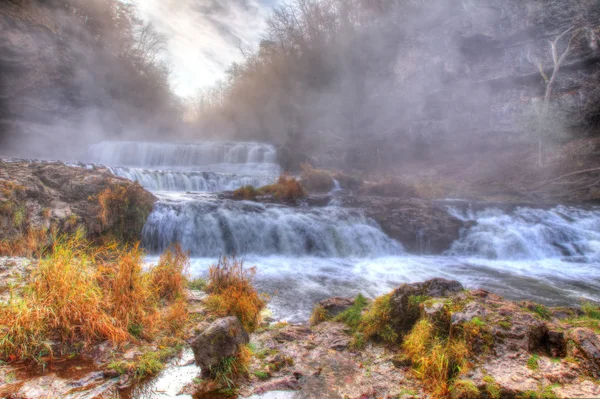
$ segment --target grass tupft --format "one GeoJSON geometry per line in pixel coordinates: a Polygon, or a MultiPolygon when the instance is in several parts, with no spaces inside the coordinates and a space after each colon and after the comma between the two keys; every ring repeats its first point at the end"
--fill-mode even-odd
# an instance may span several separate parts
{"type": "MultiPolygon", "coordinates": [[[[144,255],[138,246],[123,249],[114,244],[95,247],[85,240],[83,231],[79,230],[74,236],[58,238],[48,256],[40,261],[38,267],[31,275],[22,297],[12,298],[9,303],[0,305],[0,357],[5,360],[38,359],[54,355],[55,350],[80,349],[95,343],[107,340],[114,343],[119,343],[140,338],[152,338],[162,331],[168,331],[170,335],[187,317],[187,311],[180,302],[168,303],[161,296],[168,285],[164,282],[155,280],[150,272],[144,272],[141,265],[144,255]]],[[[182,268],[175,270],[182,270],[187,258],[178,258],[182,268]]]]}
{"type": "Polygon", "coordinates": [[[232,258],[222,257],[217,264],[211,266],[209,270],[209,282],[207,289],[209,296],[207,300],[207,305],[212,312],[221,317],[230,316],[237,316],[246,330],[250,332],[254,331],[258,325],[260,320],[260,312],[266,306],[266,302],[257,292],[253,286],[252,281],[256,272],[255,268],[245,268],[242,262],[232,258]]]}

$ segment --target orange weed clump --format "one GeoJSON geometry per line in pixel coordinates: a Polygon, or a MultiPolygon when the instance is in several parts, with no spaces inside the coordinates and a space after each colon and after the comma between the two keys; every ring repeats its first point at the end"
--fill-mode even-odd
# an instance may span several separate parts
{"type": "Polygon", "coordinates": [[[166,331],[170,334],[181,331],[188,317],[186,303],[180,300],[173,303],[169,298],[181,297],[185,280],[184,272],[188,261],[187,255],[177,248],[169,251],[161,258],[156,272],[143,270],[144,253],[137,245],[125,249],[112,242],[100,247],[94,247],[85,239],[83,230],[79,229],[72,237],[60,237],[55,243],[49,256],[39,262],[38,268],[33,272],[20,298],[11,297],[9,303],[0,305],[0,358],[9,360],[38,358],[52,355],[53,346],[63,348],[81,344],[85,346],[105,340],[115,343],[119,343],[140,338],[151,339],[161,332],[166,331]],[[168,274],[168,278],[158,277],[168,274]]]}
{"type": "Polygon", "coordinates": [[[152,277],[153,283],[157,289],[158,296],[162,299],[173,300],[184,296],[186,288],[187,276],[189,268],[189,254],[183,251],[179,244],[175,244],[172,248],[168,248],[161,256],[158,265],[152,271],[152,277]]]}
{"type": "Polygon", "coordinates": [[[220,317],[231,316],[237,316],[246,330],[250,332],[255,330],[260,320],[260,312],[266,305],[265,299],[258,294],[252,284],[256,269],[252,268],[246,269],[241,261],[231,258],[224,257],[219,260],[217,264],[211,266],[209,270],[209,284],[207,288],[209,295],[207,302],[207,306],[220,317]]]}
{"type": "Polygon", "coordinates": [[[294,177],[287,174],[284,174],[279,177],[277,182],[271,185],[265,186],[260,188],[259,191],[265,194],[270,194],[279,199],[290,201],[300,199],[305,197],[306,193],[300,182],[294,177]]]}

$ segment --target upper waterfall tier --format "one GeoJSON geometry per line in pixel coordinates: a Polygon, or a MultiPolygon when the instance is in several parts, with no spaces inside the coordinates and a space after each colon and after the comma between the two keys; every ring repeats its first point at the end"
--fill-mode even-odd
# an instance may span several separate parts
{"type": "Polygon", "coordinates": [[[266,174],[240,175],[239,174],[206,172],[188,172],[172,171],[150,170],[136,168],[116,167],[109,167],[113,174],[130,180],[139,182],[145,189],[152,191],[182,191],[213,192],[232,191],[241,187],[248,185],[259,187],[273,183],[275,179],[274,175],[266,174]]]}
{"type": "Polygon", "coordinates": [[[153,169],[168,169],[207,170],[202,166],[220,164],[276,164],[277,160],[276,150],[274,146],[262,143],[244,142],[210,142],[188,143],[156,142],[105,141],[91,146],[90,150],[93,161],[101,164],[119,166],[129,166],[153,169]]]}

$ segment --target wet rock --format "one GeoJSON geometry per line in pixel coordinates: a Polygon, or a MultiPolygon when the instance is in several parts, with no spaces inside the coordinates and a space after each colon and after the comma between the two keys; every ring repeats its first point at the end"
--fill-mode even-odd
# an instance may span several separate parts
{"type": "Polygon", "coordinates": [[[590,374],[597,378],[600,378],[600,340],[597,335],[592,330],[585,328],[577,328],[571,332],[569,337],[576,346],[576,353],[585,360],[584,366],[590,374]]]}
{"type": "MultiPolygon", "coordinates": [[[[25,221],[20,227],[13,224],[11,212],[0,214],[0,240],[10,240],[27,230],[45,231],[54,229],[56,233],[72,233],[79,227],[84,227],[88,237],[93,239],[99,236],[114,232],[118,229],[119,236],[126,240],[139,240],[144,223],[156,200],[153,195],[134,182],[114,175],[105,167],[82,167],[68,166],[60,162],[28,161],[8,161],[0,160],[0,187],[11,194],[0,203],[11,202],[19,203],[25,211],[25,221]],[[107,189],[125,188],[128,205],[123,211],[108,215],[104,219],[99,218],[101,206],[97,196],[107,189]]],[[[49,233],[39,245],[48,245],[51,238],[49,233]]]]}
{"type": "Polygon", "coordinates": [[[311,329],[305,326],[290,325],[285,327],[274,334],[273,337],[274,340],[281,343],[286,342],[297,341],[303,338],[307,335],[311,334],[311,329]]]}
{"type": "Polygon", "coordinates": [[[328,314],[329,318],[332,318],[343,312],[349,308],[354,304],[354,299],[350,298],[332,297],[319,302],[319,306],[325,310],[328,314]]]}
{"type": "Polygon", "coordinates": [[[191,344],[196,364],[202,369],[202,374],[206,376],[210,374],[211,368],[219,365],[222,359],[236,355],[240,346],[249,343],[249,338],[248,334],[244,329],[241,323],[237,317],[233,316],[216,320],[205,329],[198,334],[191,344]]]}
{"type": "Polygon", "coordinates": [[[342,197],[343,206],[363,209],[366,215],[374,219],[381,227],[385,233],[402,243],[407,250],[414,253],[438,254],[450,249],[452,243],[459,238],[461,229],[464,225],[463,221],[449,214],[444,206],[431,201],[393,198],[353,196],[342,197]]]}
{"type": "Polygon", "coordinates": [[[405,334],[409,332],[420,317],[421,311],[418,302],[419,298],[430,297],[447,297],[461,292],[464,288],[458,281],[448,280],[440,278],[436,278],[422,283],[406,284],[398,288],[392,293],[390,301],[392,309],[390,315],[390,323],[393,329],[399,334],[405,334]]]}

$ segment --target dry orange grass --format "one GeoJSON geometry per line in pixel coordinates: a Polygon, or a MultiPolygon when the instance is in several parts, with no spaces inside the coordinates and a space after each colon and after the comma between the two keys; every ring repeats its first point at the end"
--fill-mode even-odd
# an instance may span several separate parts
{"type": "Polygon", "coordinates": [[[284,174],[279,177],[277,182],[271,185],[265,186],[258,189],[261,193],[273,195],[275,198],[288,201],[292,201],[306,197],[306,193],[300,182],[295,177],[285,174],[284,174]]]}
{"type": "Polygon", "coordinates": [[[188,262],[187,255],[176,249],[162,257],[157,268],[171,274],[168,279],[155,277],[161,273],[147,272],[142,269],[144,253],[137,245],[130,248],[121,248],[113,243],[96,248],[84,239],[84,232],[80,229],[71,237],[63,237],[58,239],[48,257],[41,260],[37,269],[33,272],[21,298],[12,298],[8,304],[0,305],[0,357],[9,360],[38,358],[53,354],[49,340],[54,341],[54,347],[67,348],[81,344],[85,347],[98,342],[107,340],[116,344],[140,338],[152,339],[166,330],[169,334],[180,332],[188,316],[185,302],[167,300],[174,292],[179,297],[185,280],[183,273],[188,262]]]}
{"type": "Polygon", "coordinates": [[[173,248],[167,249],[160,258],[158,265],[152,271],[152,277],[153,283],[158,289],[157,293],[161,299],[174,300],[184,296],[187,284],[187,276],[189,268],[189,254],[183,251],[177,243],[173,248]]]}
{"type": "Polygon", "coordinates": [[[207,302],[207,307],[220,317],[231,316],[237,316],[246,330],[250,332],[255,330],[259,323],[261,310],[266,306],[265,300],[257,292],[253,286],[252,281],[256,272],[255,268],[245,268],[242,262],[232,258],[222,257],[217,263],[209,268],[209,284],[207,288],[209,295],[207,302]]]}

